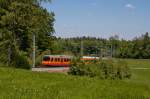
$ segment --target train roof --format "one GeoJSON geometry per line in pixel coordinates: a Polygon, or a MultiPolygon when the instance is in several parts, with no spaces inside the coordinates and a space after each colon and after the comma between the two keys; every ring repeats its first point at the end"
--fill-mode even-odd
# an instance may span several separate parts
{"type": "Polygon", "coordinates": [[[73,58],[73,56],[65,55],[45,55],[42,57],[48,56],[46,57],[50,57],[61,58],[73,58]]]}

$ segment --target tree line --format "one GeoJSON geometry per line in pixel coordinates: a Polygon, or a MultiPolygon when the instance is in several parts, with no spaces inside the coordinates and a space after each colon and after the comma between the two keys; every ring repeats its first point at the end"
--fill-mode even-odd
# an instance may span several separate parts
{"type": "Polygon", "coordinates": [[[99,38],[93,37],[83,37],[65,38],[55,38],[55,39],[52,46],[51,51],[54,54],[68,54],[78,56],[82,55],[81,54],[82,49],[83,51],[83,55],[94,56],[98,56],[102,57],[111,56],[117,58],[126,58],[143,59],[149,59],[150,57],[150,37],[148,32],[138,37],[137,37],[132,40],[128,40],[120,39],[117,35],[113,36],[108,39],[99,38]],[[83,42],[83,46],[82,44],[83,42]]]}

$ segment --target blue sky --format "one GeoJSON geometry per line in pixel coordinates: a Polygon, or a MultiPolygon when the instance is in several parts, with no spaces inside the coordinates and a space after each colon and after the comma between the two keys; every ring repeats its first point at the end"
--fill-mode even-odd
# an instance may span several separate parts
{"type": "Polygon", "coordinates": [[[109,37],[114,35],[118,35],[122,38],[127,39],[131,39],[142,34],[146,32],[150,32],[150,0],[52,0],[51,4],[47,3],[43,3],[42,6],[48,9],[48,11],[52,11],[54,12],[56,16],[55,17],[56,21],[55,22],[55,26],[56,36],[65,37],[87,36],[98,37],[109,38],[109,37]]]}

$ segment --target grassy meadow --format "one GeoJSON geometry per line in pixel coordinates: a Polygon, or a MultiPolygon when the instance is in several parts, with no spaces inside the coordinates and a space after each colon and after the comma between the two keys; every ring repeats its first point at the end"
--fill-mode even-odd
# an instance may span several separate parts
{"type": "MultiPolygon", "coordinates": [[[[116,81],[108,80],[101,80],[97,78],[81,77],[62,74],[39,73],[23,70],[0,67],[0,98],[3,99],[150,99],[150,70],[140,70],[132,69],[132,78],[128,80],[114,80],[116,81]]],[[[130,59],[126,60],[132,68],[136,67],[141,68],[150,68],[150,60],[128,60],[130,59]]]]}
{"type": "Polygon", "coordinates": [[[135,60],[131,59],[125,59],[128,63],[130,67],[137,68],[150,68],[150,59],[133,59],[135,60]]]}

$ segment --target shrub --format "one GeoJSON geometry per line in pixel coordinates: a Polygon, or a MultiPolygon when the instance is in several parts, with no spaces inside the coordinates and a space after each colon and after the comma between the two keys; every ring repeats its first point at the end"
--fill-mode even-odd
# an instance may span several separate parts
{"type": "Polygon", "coordinates": [[[130,78],[131,77],[131,73],[129,68],[128,67],[127,63],[124,61],[119,61],[121,60],[116,61],[110,60],[104,60],[106,61],[101,61],[99,65],[101,70],[102,70],[104,80],[105,79],[117,79],[130,78]]]}
{"type": "Polygon", "coordinates": [[[31,69],[31,65],[28,58],[23,52],[21,52],[17,53],[14,57],[15,57],[15,61],[11,64],[15,67],[18,68],[27,69],[31,69]]]}
{"type": "Polygon", "coordinates": [[[126,78],[130,78],[131,76],[131,72],[128,66],[127,62],[119,60],[118,62],[113,65],[116,66],[117,70],[116,76],[119,76],[117,78],[121,79],[126,78]]]}
{"type": "Polygon", "coordinates": [[[41,66],[42,59],[44,55],[42,54],[38,55],[36,55],[35,64],[36,68],[37,67],[41,66]]]}
{"type": "Polygon", "coordinates": [[[120,61],[106,60],[101,60],[94,62],[96,61],[91,62],[93,61],[88,62],[88,65],[87,62],[79,60],[80,59],[74,59],[72,62],[71,67],[69,73],[69,74],[83,76],[96,77],[96,76],[102,79],[119,79],[130,78],[131,76],[130,69],[128,67],[127,63],[124,61],[122,61],[118,60],[120,61]]]}
{"type": "Polygon", "coordinates": [[[96,65],[98,64],[93,64],[96,62],[94,61],[87,61],[89,62],[80,60],[80,58],[76,58],[78,59],[73,59],[71,65],[70,71],[67,73],[74,75],[85,76],[85,75],[90,77],[94,77],[97,76],[101,77],[101,73],[102,74],[99,66],[96,65]]]}

